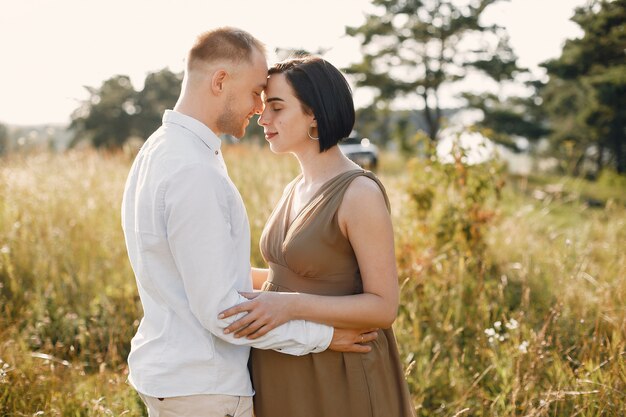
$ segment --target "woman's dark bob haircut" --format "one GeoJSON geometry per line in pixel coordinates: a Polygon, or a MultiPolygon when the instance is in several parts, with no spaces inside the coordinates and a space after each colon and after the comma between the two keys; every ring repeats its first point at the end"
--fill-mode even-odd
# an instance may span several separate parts
{"type": "Polygon", "coordinates": [[[351,89],[341,72],[331,64],[322,58],[313,56],[305,56],[287,60],[276,64],[268,70],[269,75],[276,74],[284,74],[302,105],[304,112],[308,114],[313,114],[317,122],[320,152],[324,152],[334,146],[341,140],[349,136],[355,123],[355,113],[351,89]]]}

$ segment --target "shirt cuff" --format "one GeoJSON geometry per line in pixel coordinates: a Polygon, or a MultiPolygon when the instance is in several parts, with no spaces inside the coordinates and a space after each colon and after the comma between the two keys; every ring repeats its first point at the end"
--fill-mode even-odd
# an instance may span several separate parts
{"type": "Polygon", "coordinates": [[[285,325],[290,326],[303,326],[297,330],[293,328],[285,330],[293,335],[292,343],[287,346],[283,347],[274,348],[274,350],[287,354],[298,356],[306,355],[312,353],[318,353],[327,349],[331,342],[334,332],[334,328],[330,326],[308,321],[297,320],[289,322],[285,325]]]}
{"type": "Polygon", "coordinates": [[[310,353],[319,353],[325,351],[331,343],[334,332],[334,328],[330,326],[320,324],[321,328],[321,341],[310,353]]]}

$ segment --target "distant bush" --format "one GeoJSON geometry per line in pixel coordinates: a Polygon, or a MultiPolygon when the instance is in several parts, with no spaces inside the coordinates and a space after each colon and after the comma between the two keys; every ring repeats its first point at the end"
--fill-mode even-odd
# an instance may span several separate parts
{"type": "Polygon", "coordinates": [[[616,188],[624,190],[626,193],[626,175],[619,175],[616,171],[608,169],[603,169],[600,173],[597,179],[597,183],[602,186],[606,186],[612,188],[616,188]]]}

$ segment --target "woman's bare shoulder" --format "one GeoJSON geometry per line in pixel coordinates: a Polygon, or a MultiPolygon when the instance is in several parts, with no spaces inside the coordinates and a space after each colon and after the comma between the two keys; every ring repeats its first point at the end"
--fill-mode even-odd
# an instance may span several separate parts
{"type": "Polygon", "coordinates": [[[386,212],[385,198],[379,184],[371,178],[365,175],[361,175],[352,180],[345,192],[342,204],[345,208],[362,210],[367,209],[384,208],[386,212]]]}

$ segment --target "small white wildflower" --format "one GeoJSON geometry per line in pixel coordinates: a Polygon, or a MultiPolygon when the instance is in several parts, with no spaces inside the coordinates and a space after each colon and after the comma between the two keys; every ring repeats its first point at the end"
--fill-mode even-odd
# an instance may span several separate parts
{"type": "Polygon", "coordinates": [[[519,323],[514,319],[511,319],[506,325],[506,327],[510,330],[514,330],[518,328],[519,327],[519,323]]]}
{"type": "Polygon", "coordinates": [[[528,348],[529,344],[527,341],[523,341],[518,347],[518,349],[521,353],[525,353],[524,354],[528,352],[528,348]]]}
{"type": "Polygon", "coordinates": [[[492,337],[496,335],[496,331],[492,328],[487,328],[489,329],[485,329],[484,332],[487,336],[492,337]]]}
{"type": "Polygon", "coordinates": [[[498,330],[500,330],[502,325],[501,321],[496,321],[494,324],[494,328],[498,330]]]}
{"type": "Polygon", "coordinates": [[[566,239],[565,242],[567,246],[570,246],[572,242],[571,241],[570,239],[566,239]]]}
{"type": "Polygon", "coordinates": [[[494,337],[489,337],[488,340],[489,344],[494,344],[495,341],[494,337]]]}
{"type": "Polygon", "coordinates": [[[500,335],[498,338],[499,341],[502,342],[506,339],[505,338],[503,335],[500,335]]]}
{"type": "Polygon", "coordinates": [[[0,249],[0,253],[4,254],[8,254],[10,253],[10,249],[8,245],[3,245],[0,249]]]}

